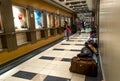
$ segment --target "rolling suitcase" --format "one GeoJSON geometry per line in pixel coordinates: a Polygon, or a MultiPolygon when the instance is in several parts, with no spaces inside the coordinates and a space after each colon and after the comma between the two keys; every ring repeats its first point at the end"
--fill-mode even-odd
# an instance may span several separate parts
{"type": "Polygon", "coordinates": [[[89,76],[91,76],[96,77],[97,75],[97,64],[94,59],[90,58],[83,58],[73,57],[71,61],[71,65],[69,69],[71,73],[72,72],[82,74],[89,76]]]}

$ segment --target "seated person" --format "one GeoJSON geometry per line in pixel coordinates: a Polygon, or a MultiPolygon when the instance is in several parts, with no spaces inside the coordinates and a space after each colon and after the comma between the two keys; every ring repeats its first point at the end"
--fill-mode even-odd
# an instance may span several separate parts
{"type": "Polygon", "coordinates": [[[96,62],[97,64],[97,55],[96,57],[97,51],[94,46],[90,43],[86,42],[85,45],[86,46],[82,48],[81,53],[77,55],[77,57],[88,58],[93,58],[96,62]]]}

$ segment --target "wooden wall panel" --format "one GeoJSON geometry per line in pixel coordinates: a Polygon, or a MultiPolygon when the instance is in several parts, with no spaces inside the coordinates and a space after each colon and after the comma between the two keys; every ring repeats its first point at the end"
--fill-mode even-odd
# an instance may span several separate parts
{"type": "MultiPolygon", "coordinates": [[[[28,44],[21,46],[16,49],[12,51],[5,51],[0,53],[0,64],[6,63],[7,62],[13,59],[23,55],[31,51],[43,46],[52,42],[64,36],[63,35],[63,34],[59,35],[55,35],[54,37],[50,37],[46,39],[40,40],[42,41],[37,41],[36,43],[28,44]]],[[[71,16],[73,15],[69,13],[64,10],[52,5],[47,3],[42,0],[12,0],[12,3],[15,4],[19,4],[25,6],[30,6],[37,9],[41,10],[45,10],[49,12],[58,13],[62,15],[71,16]]],[[[9,41],[8,42],[11,40],[8,36],[7,38],[9,38],[9,41]]],[[[15,35],[12,36],[17,37],[15,35]]]]}
{"type": "Polygon", "coordinates": [[[21,56],[31,51],[43,46],[52,42],[59,39],[59,38],[63,37],[63,34],[59,35],[57,35],[53,37],[50,37],[50,38],[39,41],[33,44],[30,44],[24,45],[13,51],[7,52],[2,52],[0,55],[0,65],[9,61],[16,58],[21,56]]]}
{"type": "Polygon", "coordinates": [[[4,33],[7,35],[2,36],[2,38],[3,48],[9,49],[7,50],[10,51],[16,49],[17,45],[15,33],[14,25],[13,18],[12,9],[12,5],[10,4],[12,4],[10,0],[0,0],[1,3],[0,6],[1,19],[3,28],[4,28],[4,33]]]}
{"type": "Polygon", "coordinates": [[[23,44],[27,43],[27,39],[25,31],[24,33],[18,33],[16,34],[17,44],[18,46],[23,44]]]}
{"type": "Polygon", "coordinates": [[[40,31],[36,31],[36,39],[39,40],[41,39],[41,36],[40,31]]]}

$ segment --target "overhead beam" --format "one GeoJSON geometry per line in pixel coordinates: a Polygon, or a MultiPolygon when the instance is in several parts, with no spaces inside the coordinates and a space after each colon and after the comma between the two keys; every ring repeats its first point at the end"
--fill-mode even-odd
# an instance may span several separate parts
{"type": "Polygon", "coordinates": [[[73,11],[67,8],[53,0],[44,0],[44,1],[54,5],[62,9],[68,11],[66,12],[75,13],[73,11]]]}

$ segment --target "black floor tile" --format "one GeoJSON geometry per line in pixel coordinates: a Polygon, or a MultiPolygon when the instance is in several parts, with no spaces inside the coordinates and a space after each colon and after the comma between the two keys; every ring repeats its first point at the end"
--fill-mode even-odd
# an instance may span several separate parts
{"type": "Polygon", "coordinates": [[[61,61],[71,62],[71,59],[69,58],[63,58],[61,61]]]}
{"type": "Polygon", "coordinates": [[[101,71],[98,71],[98,73],[97,77],[91,77],[87,76],[85,77],[85,81],[102,81],[103,79],[101,71]]]}
{"type": "Polygon", "coordinates": [[[72,51],[79,51],[80,52],[82,50],[74,49],[69,50],[72,51]]]}
{"type": "Polygon", "coordinates": [[[53,76],[48,76],[43,80],[46,81],[72,81],[70,79],[66,78],[57,77],[53,76]]]}
{"type": "Polygon", "coordinates": [[[74,44],[77,46],[86,46],[83,44],[74,44]]]}
{"type": "Polygon", "coordinates": [[[40,59],[51,60],[52,60],[56,57],[53,57],[43,56],[38,59],[40,59]]]}
{"type": "Polygon", "coordinates": [[[10,61],[4,64],[1,64],[0,67],[0,75],[15,67],[20,64],[33,57],[36,55],[37,55],[49,48],[58,43],[62,41],[64,39],[62,38],[59,39],[51,43],[37,49],[24,55],[23,56],[10,61]]]}
{"type": "Polygon", "coordinates": [[[64,49],[55,48],[52,50],[64,51],[64,49]]]}
{"type": "Polygon", "coordinates": [[[27,79],[31,80],[36,74],[36,73],[27,72],[23,71],[20,71],[18,72],[13,75],[12,76],[20,78],[27,79]]]}
{"type": "Polygon", "coordinates": [[[97,77],[91,77],[87,76],[85,77],[85,81],[99,81],[103,80],[102,72],[99,59],[98,57],[98,70],[97,77]]]}
{"type": "Polygon", "coordinates": [[[69,45],[71,44],[66,44],[62,43],[61,45],[69,45]]]}

